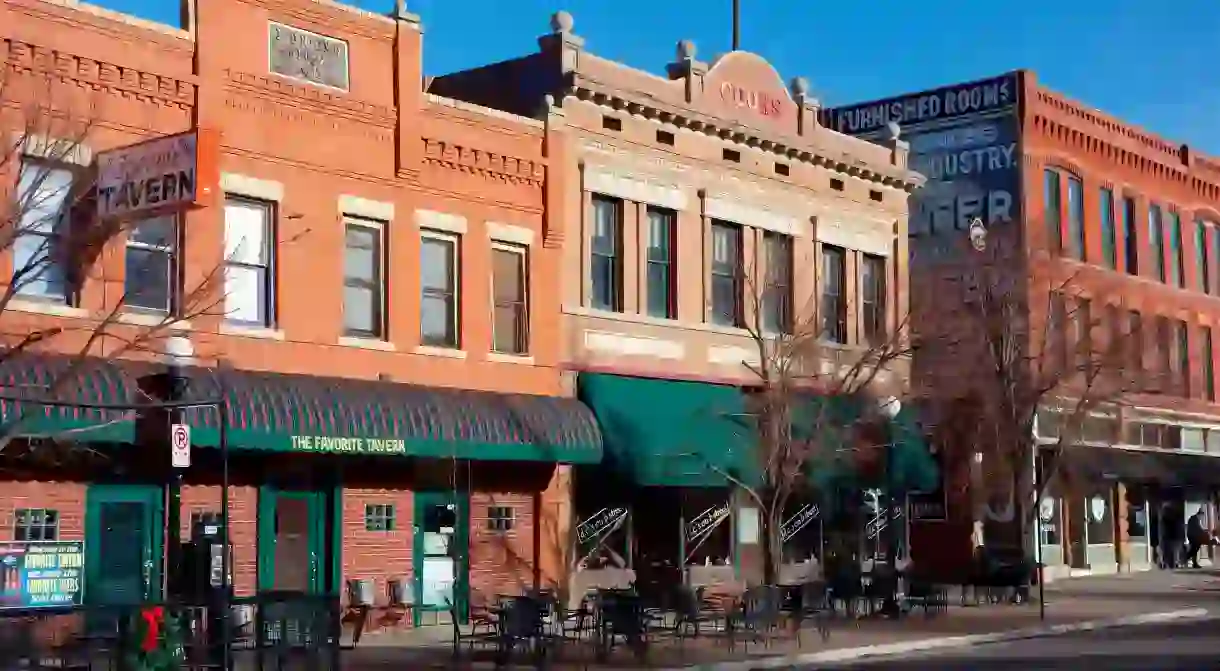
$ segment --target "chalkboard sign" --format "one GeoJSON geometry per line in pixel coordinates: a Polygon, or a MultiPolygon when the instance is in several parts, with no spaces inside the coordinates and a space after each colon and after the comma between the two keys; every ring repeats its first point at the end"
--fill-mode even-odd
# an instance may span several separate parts
{"type": "Polygon", "coordinates": [[[0,542],[0,608],[31,608],[72,606],[82,604],[84,558],[83,541],[39,541],[35,542],[0,542]]]}

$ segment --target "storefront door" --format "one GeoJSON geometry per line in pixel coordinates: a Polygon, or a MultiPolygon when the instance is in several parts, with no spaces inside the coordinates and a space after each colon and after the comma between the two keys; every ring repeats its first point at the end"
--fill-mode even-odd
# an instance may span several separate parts
{"type": "Polygon", "coordinates": [[[321,492],[305,491],[284,491],[265,487],[260,494],[259,504],[258,563],[259,586],[261,590],[289,591],[314,594],[322,592],[325,581],[323,570],[323,558],[325,554],[325,497],[321,492]]]}
{"type": "Polygon", "coordinates": [[[122,605],[135,604],[160,598],[162,577],[163,489],[153,485],[116,485],[96,484],[89,487],[86,496],[85,528],[86,574],[85,586],[87,599],[94,604],[122,605]]]}
{"type": "Polygon", "coordinates": [[[448,622],[452,607],[456,608],[458,619],[466,619],[468,603],[469,500],[464,493],[449,491],[415,492],[414,501],[413,565],[415,601],[414,617],[416,626],[422,625],[424,619],[434,622],[448,622]]]}

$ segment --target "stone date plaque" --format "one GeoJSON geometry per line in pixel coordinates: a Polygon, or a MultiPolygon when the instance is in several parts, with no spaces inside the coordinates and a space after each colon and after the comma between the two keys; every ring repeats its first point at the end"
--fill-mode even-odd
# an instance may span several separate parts
{"type": "Polygon", "coordinates": [[[274,22],[269,22],[269,64],[271,72],[286,77],[344,91],[349,90],[349,70],[348,45],[345,41],[274,22]]]}

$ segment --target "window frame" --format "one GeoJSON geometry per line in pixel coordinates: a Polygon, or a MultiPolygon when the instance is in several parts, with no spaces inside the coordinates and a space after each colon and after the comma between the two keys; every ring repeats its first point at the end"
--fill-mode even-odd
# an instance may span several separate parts
{"type": "Polygon", "coordinates": [[[590,242],[589,263],[589,304],[592,309],[608,312],[621,313],[625,311],[624,258],[624,226],[625,204],[621,198],[596,193],[591,196],[591,224],[589,238],[590,242]],[[597,243],[600,237],[597,233],[600,207],[607,207],[612,214],[609,230],[614,236],[610,250],[600,249],[597,243]],[[609,265],[609,273],[607,289],[610,294],[603,303],[597,295],[597,282],[595,271],[598,259],[606,259],[609,265]]]}
{"type": "Polygon", "coordinates": [[[763,332],[789,336],[793,333],[794,253],[794,241],[792,236],[783,233],[771,231],[763,231],[762,244],[765,256],[765,266],[766,280],[760,308],[761,323],[760,328],[763,332]],[[778,250],[782,253],[783,269],[778,274],[773,270],[776,266],[773,253],[778,250]],[[769,315],[774,308],[776,315],[769,315]]]}
{"type": "Polygon", "coordinates": [[[529,250],[528,246],[497,241],[492,241],[493,260],[491,278],[492,316],[492,352],[513,356],[527,356],[530,350],[530,313],[529,250]],[[501,303],[497,294],[494,258],[497,252],[511,254],[517,257],[518,268],[521,275],[520,280],[521,294],[519,298],[507,304],[515,313],[514,323],[518,329],[514,335],[514,349],[508,350],[500,349],[497,341],[496,326],[498,322],[495,311],[507,306],[501,303]]]}
{"type": "Polygon", "coordinates": [[[426,347],[461,350],[462,346],[461,291],[461,235],[442,230],[422,228],[419,235],[419,295],[420,299],[419,314],[419,332],[420,344],[426,347]],[[448,275],[451,289],[439,290],[425,285],[423,275],[424,271],[423,254],[424,246],[430,242],[449,244],[449,270],[448,275]],[[424,313],[428,298],[443,298],[452,313],[451,323],[452,331],[451,341],[443,341],[430,338],[424,331],[424,313]]]}
{"type": "Polygon", "coordinates": [[[1174,346],[1177,350],[1176,363],[1177,388],[1184,398],[1190,398],[1192,393],[1190,375],[1189,324],[1183,320],[1178,320],[1174,326],[1174,346]]]}
{"type": "Polygon", "coordinates": [[[1212,268],[1209,256],[1209,240],[1212,236],[1208,233],[1211,227],[1204,218],[1196,218],[1195,241],[1195,251],[1197,271],[1197,284],[1203,293],[1208,295],[1212,294],[1212,268]]]}
{"type": "Polygon", "coordinates": [[[888,327],[886,316],[888,281],[888,266],[886,257],[872,254],[860,253],[860,299],[861,325],[865,342],[870,345],[879,345],[888,335],[888,327]],[[876,294],[871,300],[866,291],[865,271],[871,268],[875,270],[876,278],[874,282],[876,294]],[[870,309],[874,312],[872,320],[868,317],[870,309]]]}
{"type": "Polygon", "coordinates": [[[648,205],[646,209],[646,220],[648,228],[648,237],[645,248],[645,314],[650,317],[661,319],[677,319],[676,264],[675,246],[677,230],[677,212],[671,209],[648,205]],[[653,299],[654,295],[653,277],[651,271],[655,267],[662,267],[665,280],[664,293],[664,314],[657,314],[654,310],[653,299]],[[654,258],[653,251],[661,249],[654,244],[654,217],[661,219],[666,233],[666,244],[663,251],[664,259],[654,258]]]}
{"type": "Polygon", "coordinates": [[[1168,210],[1171,259],[1170,275],[1172,285],[1180,289],[1186,289],[1185,262],[1182,225],[1180,213],[1175,210],[1168,210]]]}
{"type": "Polygon", "coordinates": [[[54,508],[36,508],[16,507],[13,512],[12,538],[17,542],[59,541],[60,525],[62,517],[59,510],[54,508]],[[29,532],[35,528],[40,529],[41,538],[33,538],[29,532]],[[41,521],[35,521],[35,513],[41,514],[41,521]],[[53,537],[48,538],[46,534],[48,529],[52,531],[53,537]],[[53,521],[47,522],[47,513],[50,513],[53,521]],[[22,513],[25,513],[25,519],[23,524],[22,513]]]}
{"type": "Polygon", "coordinates": [[[53,259],[56,248],[62,246],[65,240],[64,227],[70,226],[76,209],[79,185],[78,181],[82,175],[81,166],[28,154],[19,154],[12,196],[19,213],[25,214],[42,203],[42,198],[31,203],[21,190],[22,177],[27,168],[39,171],[40,175],[34,185],[36,194],[41,191],[41,187],[53,173],[62,172],[71,177],[50,231],[29,228],[24,216],[16,217],[17,227],[10,244],[12,265],[9,275],[10,284],[18,271],[16,257],[19,240],[24,237],[35,237],[40,239],[36,254],[43,253],[48,256],[43,272],[22,277],[16,281],[23,284],[13,293],[23,299],[72,306],[79,305],[78,269],[70,266],[76,259],[53,259]],[[27,291],[28,287],[42,278],[46,269],[57,265],[62,276],[62,294],[27,291]]]}
{"type": "Polygon", "coordinates": [[[1155,277],[1159,282],[1167,284],[1167,270],[1165,260],[1164,217],[1162,207],[1152,202],[1148,209],[1148,232],[1151,251],[1154,256],[1154,263],[1155,277]]]}
{"type": "Polygon", "coordinates": [[[1139,264],[1139,252],[1137,214],[1135,198],[1129,195],[1123,195],[1121,202],[1122,206],[1121,221],[1123,235],[1125,272],[1130,275],[1136,276],[1140,275],[1139,264]]]}
{"type": "Polygon", "coordinates": [[[1045,168],[1043,184],[1043,213],[1049,245],[1049,251],[1053,253],[1061,252],[1063,245],[1063,208],[1062,181],[1060,171],[1053,168],[1045,168]]]}
{"type": "Polygon", "coordinates": [[[126,312],[134,312],[161,315],[180,315],[183,286],[181,255],[183,232],[182,217],[179,213],[156,217],[149,217],[132,222],[127,228],[124,243],[124,296],[122,309],[126,312]],[[128,254],[133,249],[167,257],[167,283],[166,292],[167,305],[163,308],[131,303],[131,295],[127,285],[128,278],[126,265],[128,254]],[[158,220],[167,220],[171,228],[170,245],[156,245],[134,239],[134,233],[144,224],[158,220]]]}
{"type": "Polygon", "coordinates": [[[743,296],[745,227],[734,222],[724,220],[712,219],[709,224],[710,261],[709,266],[709,290],[708,294],[711,298],[711,309],[707,321],[714,325],[729,328],[741,328],[744,324],[744,306],[743,296]],[[734,247],[729,274],[725,272],[726,264],[717,262],[715,250],[718,230],[727,233],[734,247]],[[724,287],[723,280],[728,278],[731,291],[733,313],[726,322],[720,319],[723,315],[718,311],[717,298],[717,290],[724,287]]]}
{"type": "Polygon", "coordinates": [[[388,325],[386,291],[386,275],[388,256],[387,243],[387,222],[350,215],[343,215],[345,257],[348,250],[347,233],[354,228],[373,232],[375,247],[372,254],[375,265],[373,272],[374,278],[368,281],[348,276],[345,266],[343,277],[343,285],[345,290],[349,288],[370,290],[374,293],[373,303],[370,307],[373,311],[373,329],[368,331],[352,328],[347,322],[348,307],[345,292],[343,302],[343,332],[345,337],[384,341],[388,340],[388,325]]]}
{"type": "Polygon", "coordinates": [[[1073,257],[1082,261],[1087,261],[1087,248],[1085,226],[1084,184],[1081,178],[1073,174],[1067,174],[1067,204],[1068,226],[1073,257]]]}
{"type": "MultiPolygon", "coordinates": [[[[276,293],[278,221],[279,203],[275,201],[254,198],[237,193],[226,192],[223,197],[223,205],[226,209],[230,202],[249,208],[260,209],[264,212],[261,256],[265,259],[261,265],[242,261],[234,261],[226,255],[224,259],[224,281],[226,296],[229,291],[229,268],[236,268],[260,271],[262,286],[267,305],[263,306],[264,317],[260,322],[231,318],[226,307],[224,318],[225,323],[241,326],[264,328],[274,328],[278,322],[276,293]]],[[[223,246],[228,247],[228,236],[227,220],[222,235],[223,246]]]]}
{"type": "Polygon", "coordinates": [[[1205,399],[1210,402],[1216,402],[1216,386],[1214,364],[1214,350],[1213,331],[1210,326],[1201,326],[1202,336],[1202,340],[1201,345],[1203,350],[1201,354],[1203,361],[1204,385],[1205,399]]]}
{"type": "Polygon", "coordinates": [[[1101,236],[1103,261],[1108,269],[1118,270],[1117,245],[1117,236],[1115,216],[1115,201],[1113,189],[1106,187],[1102,187],[1099,192],[1100,202],[1099,206],[1101,223],[1101,236]]]}
{"type": "Polygon", "coordinates": [[[505,505],[488,505],[486,512],[486,531],[498,534],[507,534],[513,532],[516,528],[516,510],[515,506],[505,505]],[[497,514],[502,512],[507,512],[507,515],[497,514]]]}
{"type": "Polygon", "coordinates": [[[821,317],[819,328],[819,339],[836,344],[847,344],[848,336],[846,318],[846,275],[847,249],[841,246],[822,243],[819,255],[821,282],[819,294],[819,305],[821,317]],[[827,260],[832,257],[837,258],[839,266],[835,279],[838,286],[836,293],[830,293],[831,283],[827,260]],[[832,302],[835,307],[833,311],[827,308],[832,302]]]}
{"type": "Polygon", "coordinates": [[[398,530],[397,508],[395,504],[391,503],[366,503],[364,513],[364,528],[365,532],[382,533],[389,533],[398,530]]]}

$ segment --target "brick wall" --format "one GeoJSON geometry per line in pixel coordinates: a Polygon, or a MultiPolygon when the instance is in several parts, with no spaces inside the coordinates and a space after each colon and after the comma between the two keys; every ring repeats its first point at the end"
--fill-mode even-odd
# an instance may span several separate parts
{"type": "Polygon", "coordinates": [[[470,524],[470,585],[472,593],[497,594],[519,593],[533,586],[534,560],[534,529],[535,525],[532,495],[525,493],[474,492],[471,497],[470,524]],[[493,506],[511,507],[514,512],[514,526],[509,532],[494,531],[488,528],[488,509],[493,506]]]}
{"type": "Polygon", "coordinates": [[[344,588],[343,598],[347,599],[346,580],[370,578],[376,582],[375,597],[378,604],[388,601],[387,581],[391,579],[411,580],[413,576],[412,565],[413,539],[413,492],[403,489],[363,488],[349,488],[344,490],[342,515],[343,541],[342,555],[344,588]],[[370,531],[365,529],[365,506],[391,504],[395,507],[395,526],[390,531],[370,531]]]}
{"type": "MultiPolygon", "coordinates": [[[[248,595],[255,591],[257,583],[257,531],[258,489],[253,486],[229,486],[230,541],[233,546],[233,577],[235,594],[248,595]]],[[[189,540],[191,532],[190,524],[192,513],[217,513],[221,511],[222,487],[210,485],[184,485],[181,494],[181,531],[183,541],[189,540]]]]}

